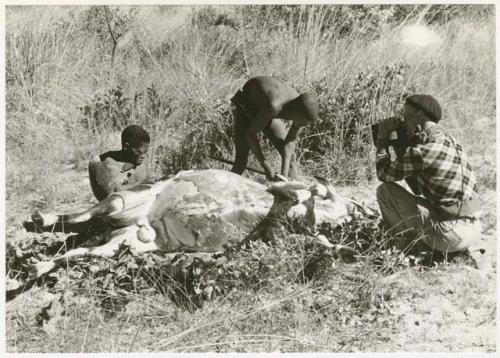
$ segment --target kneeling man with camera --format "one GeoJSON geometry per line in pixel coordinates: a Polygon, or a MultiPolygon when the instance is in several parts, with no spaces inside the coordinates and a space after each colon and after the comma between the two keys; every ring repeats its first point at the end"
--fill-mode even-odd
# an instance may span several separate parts
{"type": "Polygon", "coordinates": [[[441,118],[441,108],[436,99],[429,95],[412,95],[406,99],[403,110],[404,119],[388,118],[379,123],[376,136],[376,166],[378,179],[385,182],[377,188],[377,198],[381,211],[384,224],[396,237],[396,248],[407,252],[424,249],[424,246],[444,252],[454,252],[467,250],[473,242],[479,239],[481,233],[480,210],[475,176],[462,147],[438,124],[441,118]],[[400,131],[402,125],[409,135],[406,151],[401,151],[392,159],[387,147],[391,144],[391,132],[400,131]],[[413,194],[394,182],[404,179],[409,183],[413,194]]]}

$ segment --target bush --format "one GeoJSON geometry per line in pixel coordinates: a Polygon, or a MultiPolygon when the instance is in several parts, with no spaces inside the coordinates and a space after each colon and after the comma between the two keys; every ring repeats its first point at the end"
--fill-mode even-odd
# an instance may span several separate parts
{"type": "Polygon", "coordinates": [[[264,28],[272,31],[291,30],[297,36],[307,28],[318,26],[317,30],[323,35],[330,38],[338,38],[351,36],[355,33],[367,36],[378,36],[386,24],[396,24],[415,20],[421,16],[421,21],[431,24],[444,24],[453,20],[466,18],[479,20],[494,14],[494,7],[490,5],[378,5],[366,4],[365,5],[266,5],[241,7],[241,15],[244,24],[264,28]]]}
{"type": "Polygon", "coordinates": [[[101,133],[109,131],[121,131],[123,128],[132,123],[139,123],[147,127],[151,126],[161,121],[170,116],[172,112],[171,101],[167,95],[159,91],[155,85],[152,83],[143,91],[136,92],[133,96],[127,96],[119,85],[115,88],[111,88],[106,92],[97,95],[91,101],[91,103],[80,107],[81,121],[85,129],[94,133],[101,133]]]}
{"type": "Polygon", "coordinates": [[[133,103],[127,96],[125,96],[120,86],[110,89],[106,92],[97,96],[91,103],[82,107],[81,110],[83,117],[82,122],[85,128],[93,133],[97,133],[102,132],[107,129],[113,131],[121,130],[128,125],[131,116],[133,103]]]}
{"type": "Polygon", "coordinates": [[[181,113],[182,117],[181,120],[188,118],[189,122],[180,124],[187,129],[183,132],[183,138],[174,146],[158,148],[157,155],[157,164],[164,173],[176,173],[181,170],[210,168],[209,161],[211,157],[222,157],[226,158],[232,151],[233,144],[232,140],[233,134],[232,121],[228,103],[219,103],[212,106],[206,103],[198,101],[194,98],[188,98],[183,104],[183,108],[187,108],[186,113],[181,113]]]}
{"type": "Polygon", "coordinates": [[[408,80],[408,65],[401,63],[397,63],[378,68],[360,72],[351,83],[345,82],[333,89],[326,78],[315,81],[310,85],[318,97],[320,106],[319,115],[319,120],[305,130],[301,144],[303,152],[302,159],[312,173],[326,177],[334,177],[338,180],[360,180],[371,179],[370,153],[373,147],[372,143],[370,126],[384,118],[395,114],[401,104],[404,97],[416,89],[407,86],[408,80]]]}
{"type": "Polygon", "coordinates": [[[114,61],[116,47],[119,39],[129,31],[134,25],[138,10],[137,6],[125,7],[101,6],[91,6],[84,14],[81,24],[82,28],[96,36],[98,40],[98,51],[101,55],[101,60],[105,60],[109,58],[114,61]]]}

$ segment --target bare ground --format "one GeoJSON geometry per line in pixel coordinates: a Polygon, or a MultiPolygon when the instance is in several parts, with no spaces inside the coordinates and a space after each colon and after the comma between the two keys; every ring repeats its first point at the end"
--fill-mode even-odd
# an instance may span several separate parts
{"type": "MultiPolygon", "coordinates": [[[[237,328],[252,323],[251,314],[238,319],[238,307],[229,305],[225,300],[207,304],[204,308],[193,313],[186,312],[172,306],[167,298],[155,296],[143,297],[128,304],[125,314],[117,321],[107,321],[92,312],[92,305],[84,297],[74,298],[65,305],[64,300],[59,299],[45,288],[34,287],[6,303],[7,350],[11,352],[84,351],[148,351],[156,349],[178,351],[220,351],[220,347],[207,341],[196,344],[194,336],[204,326],[217,325],[217,331],[234,344],[227,344],[221,351],[339,351],[346,350],[350,351],[461,352],[466,351],[489,352],[496,350],[496,240],[495,231],[496,221],[495,192],[490,190],[482,194],[486,212],[483,236],[472,251],[479,268],[474,268],[461,262],[443,264],[433,270],[406,269],[380,278],[378,285],[379,292],[390,292],[390,306],[384,319],[386,329],[376,332],[371,332],[369,326],[361,330],[379,338],[362,343],[362,338],[353,341],[347,349],[341,340],[332,346],[328,327],[321,323],[314,327],[304,310],[296,310],[293,319],[294,335],[288,336],[277,328],[291,318],[275,317],[267,323],[259,322],[274,333],[257,337],[244,334],[246,328],[237,328]],[[236,311],[234,318],[226,317],[216,323],[223,309],[236,311]],[[166,342],[164,346],[152,347],[159,334],[166,342]],[[113,344],[103,338],[108,335],[113,337],[113,344]],[[43,320],[44,309],[51,317],[43,320]],[[168,342],[179,342],[175,348],[168,342]],[[67,332],[73,332],[70,340],[67,332]],[[475,250],[484,249],[484,254],[475,250]],[[230,337],[228,331],[235,334],[230,337]]],[[[85,173],[66,166],[57,176],[51,178],[58,193],[57,198],[46,207],[60,211],[72,211],[83,208],[94,202],[85,173]]],[[[44,206],[37,193],[17,193],[10,191],[7,200],[7,241],[40,234],[27,233],[20,224],[28,218],[34,206],[44,206]]],[[[342,194],[373,204],[374,186],[370,188],[342,188],[342,194]]],[[[268,311],[280,304],[280,297],[266,297],[264,292],[253,304],[255,319],[262,320],[264,302],[271,302],[268,311]]],[[[353,331],[346,322],[338,322],[338,326],[345,326],[345,336],[353,331]]],[[[378,329],[381,317],[373,315],[374,329],[378,329]]]]}

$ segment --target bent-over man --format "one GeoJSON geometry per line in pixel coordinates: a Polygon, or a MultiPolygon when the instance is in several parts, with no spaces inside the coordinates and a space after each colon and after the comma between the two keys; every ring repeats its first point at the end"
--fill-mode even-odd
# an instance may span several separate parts
{"type": "Polygon", "coordinates": [[[295,150],[298,136],[304,126],[316,120],[318,116],[318,104],[314,95],[307,93],[301,94],[288,84],[274,77],[261,76],[253,78],[246,82],[242,89],[235,94],[231,100],[233,107],[234,126],[235,160],[232,171],[241,175],[246,167],[250,150],[254,154],[264,170],[268,180],[273,180],[275,176],[269,162],[264,157],[258,137],[260,131],[270,140],[281,156],[281,175],[297,180],[298,172],[295,150]],[[291,120],[291,126],[288,131],[284,120],[291,120]]]}

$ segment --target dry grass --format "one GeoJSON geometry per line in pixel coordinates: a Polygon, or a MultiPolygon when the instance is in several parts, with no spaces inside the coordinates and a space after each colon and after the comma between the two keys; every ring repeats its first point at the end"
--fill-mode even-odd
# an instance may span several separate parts
{"type": "MultiPolygon", "coordinates": [[[[65,301],[54,305],[53,312],[63,307],[66,314],[38,327],[35,319],[44,301],[55,300],[43,290],[23,294],[10,303],[7,313],[7,350],[20,352],[249,351],[490,351],[495,349],[495,259],[494,229],[496,225],[495,102],[495,25],[493,17],[475,21],[462,18],[431,27],[442,39],[441,43],[424,48],[412,48],[400,41],[400,28],[381,23],[380,37],[369,38],[358,31],[342,39],[336,29],[323,36],[319,30],[328,19],[326,7],[303,8],[299,15],[310,19],[297,27],[287,20],[280,29],[271,28],[272,18],[259,15],[242,27],[215,26],[188,22],[192,10],[180,7],[179,24],[168,29],[162,17],[172,9],[166,8],[142,13],[132,29],[131,45],[123,44],[113,66],[109,60],[108,48],[82,26],[86,7],[7,8],[6,42],[7,241],[26,235],[20,225],[34,207],[66,210],[93,202],[84,170],[89,156],[116,147],[112,139],[119,128],[108,123],[93,128],[83,116],[81,107],[97,108],[96,100],[120,86],[131,107],[110,101],[100,118],[115,118],[122,123],[140,123],[153,133],[150,163],[158,175],[193,167],[222,166],[206,160],[207,152],[232,158],[229,98],[252,75],[277,75],[301,89],[309,89],[322,80],[321,98],[334,98],[338,93],[363,94],[366,88],[356,88],[369,75],[388,65],[404,64],[409,67],[401,82],[394,81],[379,89],[380,77],[367,90],[380,89],[380,101],[361,96],[367,116],[355,124],[357,138],[361,138],[365,125],[397,109],[393,103],[402,90],[412,88],[435,95],[444,106],[444,122],[465,146],[477,174],[485,208],[485,236],[478,246],[485,247],[491,261],[485,271],[472,271],[465,263],[443,264],[432,269],[417,267],[398,268],[395,275],[381,274],[370,259],[359,266],[340,265],[322,280],[304,283],[294,281],[291,274],[303,268],[302,247],[292,236],[281,254],[263,248],[262,259],[275,266],[260,289],[240,289],[205,303],[203,308],[190,312],[157,293],[125,293],[130,301],[124,310],[111,315],[100,309],[98,294],[91,292],[65,296],[65,301]],[[364,277],[362,284],[342,277],[345,273],[364,277]]],[[[305,175],[322,174],[338,181],[344,194],[372,204],[376,182],[368,180],[370,143],[359,141],[355,155],[311,129],[306,135],[325,142],[326,152],[308,163],[304,138],[300,151],[305,175]]],[[[341,128],[346,118],[335,105],[324,103],[331,116],[324,119],[326,128],[341,128]]],[[[237,9],[222,9],[238,19],[237,9]]],[[[413,22],[418,14],[407,19],[401,26],[413,22]]]]}

